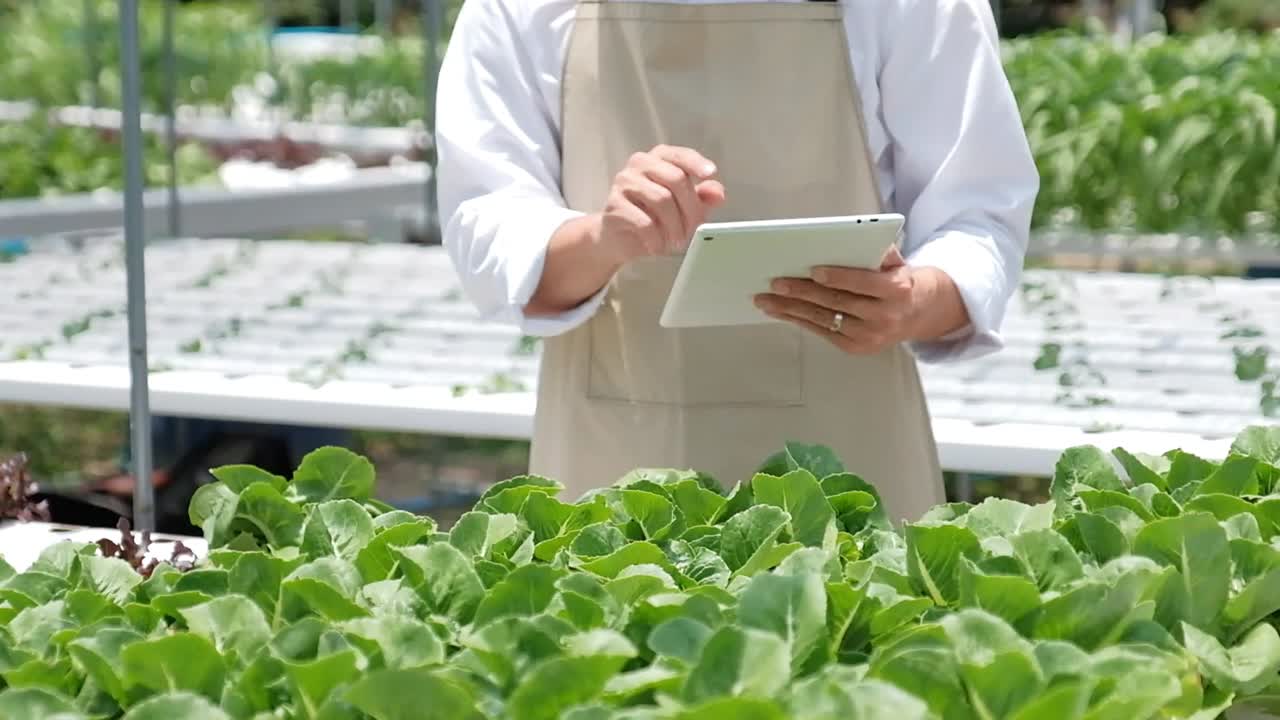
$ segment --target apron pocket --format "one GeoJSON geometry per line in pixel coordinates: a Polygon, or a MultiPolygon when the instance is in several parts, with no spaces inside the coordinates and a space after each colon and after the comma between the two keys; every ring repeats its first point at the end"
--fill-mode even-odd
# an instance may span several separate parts
{"type": "Polygon", "coordinates": [[[665,329],[658,325],[656,314],[643,313],[641,317],[629,317],[607,304],[589,323],[588,396],[594,399],[690,407],[738,406],[775,407],[804,405],[804,346],[801,328],[780,324],[734,327],[665,329]]]}

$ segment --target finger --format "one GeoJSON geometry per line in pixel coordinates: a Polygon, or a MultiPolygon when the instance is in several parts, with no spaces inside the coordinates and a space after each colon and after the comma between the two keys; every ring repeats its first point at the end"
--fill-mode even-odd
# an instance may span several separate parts
{"type": "MultiPolygon", "coordinates": [[[[767,312],[805,320],[820,327],[830,328],[838,311],[799,299],[770,294],[765,294],[757,298],[757,303],[759,307],[767,312]]],[[[855,319],[847,317],[843,320],[846,326],[855,319]]]]}
{"type": "Polygon", "coordinates": [[[659,236],[664,249],[679,246],[683,223],[671,190],[642,174],[638,174],[631,179],[625,191],[629,201],[645,210],[657,223],[659,236]]]}
{"type": "Polygon", "coordinates": [[[721,182],[714,180],[707,180],[697,184],[696,189],[699,198],[708,206],[715,207],[724,203],[726,199],[726,191],[724,186],[721,182]]]}
{"type": "Polygon", "coordinates": [[[650,154],[679,167],[691,176],[701,180],[706,180],[714,177],[718,170],[714,163],[695,150],[685,147],[659,145],[652,150],[650,154]]]}
{"type": "Polygon", "coordinates": [[[900,268],[889,270],[869,270],[858,268],[824,266],[813,269],[812,280],[822,285],[855,294],[876,298],[896,298],[910,290],[910,276],[900,268]]]}
{"type": "Polygon", "coordinates": [[[829,327],[822,326],[804,318],[789,315],[766,312],[769,316],[795,325],[831,343],[844,352],[853,355],[864,355],[873,354],[877,351],[875,346],[858,335],[852,336],[832,331],[829,327]]]}
{"type": "Polygon", "coordinates": [[[882,262],[881,267],[882,270],[887,270],[905,266],[906,262],[897,245],[891,247],[889,251],[882,262]]]}
{"type": "Polygon", "coordinates": [[[784,297],[800,300],[829,309],[834,312],[839,311],[848,314],[853,314],[853,304],[849,301],[856,297],[847,292],[819,284],[814,281],[802,278],[778,278],[771,282],[770,289],[775,293],[784,297]]]}
{"type": "Polygon", "coordinates": [[[647,177],[671,191],[680,219],[680,225],[676,232],[679,242],[675,249],[684,249],[704,214],[701,201],[698,195],[692,178],[683,170],[674,164],[651,156],[642,169],[647,177]]]}
{"type": "Polygon", "coordinates": [[[771,290],[780,296],[800,300],[824,307],[832,311],[839,311],[870,324],[882,323],[888,314],[884,300],[863,295],[857,295],[841,290],[825,286],[804,278],[778,278],[771,283],[771,290]]]}

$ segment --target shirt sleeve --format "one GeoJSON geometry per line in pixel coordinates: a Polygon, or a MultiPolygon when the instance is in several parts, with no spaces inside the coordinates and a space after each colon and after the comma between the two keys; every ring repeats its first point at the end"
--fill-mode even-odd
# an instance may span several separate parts
{"type": "Polygon", "coordinates": [[[958,287],[971,321],[968,327],[945,338],[912,346],[922,362],[956,361],[986,355],[1004,347],[1000,330],[1008,304],[1019,283],[1030,233],[1031,216],[1040,181],[1013,93],[1002,66],[997,29],[987,0],[906,0],[907,9],[891,31],[880,72],[883,119],[891,139],[895,204],[907,218],[903,252],[909,265],[934,267],[946,273],[958,287]]]}
{"type": "Polygon", "coordinates": [[[560,161],[557,122],[541,86],[537,60],[557,49],[530,47],[528,37],[552,33],[522,33],[514,16],[521,4],[491,0],[473,0],[462,6],[440,69],[437,87],[436,132],[439,207],[444,246],[460,277],[463,292],[485,319],[519,326],[526,335],[547,336],[563,333],[586,321],[602,301],[604,291],[575,308],[557,316],[529,318],[523,312],[540,282],[550,238],[563,223],[582,214],[567,208],[559,187],[560,161]]]}

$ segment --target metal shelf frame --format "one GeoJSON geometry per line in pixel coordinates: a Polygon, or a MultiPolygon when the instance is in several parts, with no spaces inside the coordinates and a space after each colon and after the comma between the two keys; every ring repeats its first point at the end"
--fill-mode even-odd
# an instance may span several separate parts
{"type": "MultiPolygon", "coordinates": [[[[119,0],[122,100],[121,122],[126,181],[120,204],[123,210],[127,273],[126,278],[130,373],[130,410],[132,471],[136,479],[133,510],[135,528],[141,531],[154,531],[154,491],[152,480],[151,418],[147,351],[145,269],[144,256],[148,221],[156,218],[147,214],[147,203],[142,166],[142,118],[140,92],[139,0],[119,0]]],[[[178,0],[163,0],[165,6],[164,39],[164,61],[168,89],[165,122],[170,169],[165,202],[151,205],[163,209],[169,235],[173,238],[183,233],[182,198],[177,186],[174,159],[176,147],[175,90],[177,81],[173,34],[173,14],[178,0]]],[[[438,67],[437,46],[441,23],[440,0],[421,0],[422,28],[425,43],[424,68],[429,102],[433,102],[438,67]]],[[[435,212],[434,172],[428,172],[422,184],[422,199],[429,223],[435,212]]],[[[84,5],[87,21],[93,20],[91,2],[84,5]]],[[[274,17],[271,2],[263,5],[268,19],[274,17]]],[[[89,42],[86,51],[92,53],[93,42],[89,42]]]]}

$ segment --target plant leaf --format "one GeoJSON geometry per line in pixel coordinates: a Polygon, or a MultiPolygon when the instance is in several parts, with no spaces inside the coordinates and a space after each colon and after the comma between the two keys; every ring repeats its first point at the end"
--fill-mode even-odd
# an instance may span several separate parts
{"type": "Polygon", "coordinates": [[[362,712],[377,720],[479,720],[483,717],[477,708],[476,699],[465,687],[438,673],[421,669],[408,670],[381,670],[370,673],[356,681],[345,693],[347,700],[362,712]]]}
{"type": "Polygon", "coordinates": [[[361,586],[360,572],[350,563],[331,556],[312,561],[293,570],[281,583],[282,598],[294,604],[294,608],[287,615],[296,619],[309,610],[331,621],[337,621],[367,616],[368,612],[354,602],[361,586]]]}
{"type": "Polygon", "coordinates": [[[959,524],[972,530],[979,539],[991,537],[1009,537],[1024,531],[1037,530],[1047,530],[1052,527],[1054,515],[1054,507],[1051,502],[1033,506],[1011,500],[1000,498],[988,498],[981,503],[969,510],[960,520],[959,524]]]}
{"type": "Polygon", "coordinates": [[[234,514],[234,521],[243,521],[255,528],[270,545],[280,548],[297,545],[300,537],[305,516],[302,510],[268,483],[256,483],[245,489],[239,495],[234,514]]]}
{"type": "Polygon", "coordinates": [[[1111,451],[1126,472],[1133,486],[1139,486],[1145,484],[1150,484],[1161,490],[1167,490],[1168,486],[1165,475],[1169,470],[1171,463],[1169,459],[1161,456],[1150,456],[1130,453],[1122,448],[1116,448],[1111,451]]]}
{"type": "Polygon", "coordinates": [[[807,470],[796,470],[782,476],[756,475],[752,482],[753,493],[758,503],[778,507],[786,511],[790,519],[791,535],[797,541],[810,547],[824,547],[833,542],[836,530],[835,515],[817,478],[807,470]]]}
{"type": "Polygon", "coordinates": [[[1245,456],[1230,456],[1211,475],[1206,478],[1196,491],[1196,495],[1219,493],[1234,496],[1256,494],[1259,490],[1256,472],[1258,460],[1245,456]]]}
{"type": "Polygon", "coordinates": [[[131,629],[106,627],[98,631],[91,636],[79,638],[68,644],[67,649],[77,665],[120,705],[124,706],[128,700],[124,680],[120,672],[120,656],[123,648],[129,644],[142,639],[142,635],[131,629]]]}
{"type": "Polygon", "coordinates": [[[44,689],[43,688],[9,688],[0,693],[0,717],[11,718],[49,718],[63,713],[70,714],[77,712],[72,701],[60,695],[44,689]]]}
{"type": "Polygon", "coordinates": [[[1280,426],[1271,425],[1269,426],[1250,426],[1241,431],[1234,440],[1231,448],[1232,452],[1273,465],[1280,465],[1280,426]]]}
{"type": "Polygon", "coordinates": [[[1175,569],[1178,574],[1170,597],[1176,605],[1173,616],[1200,627],[1211,627],[1227,602],[1231,569],[1231,557],[1225,531],[1212,516],[1206,513],[1190,513],[1179,517],[1157,520],[1141,530],[1134,542],[1134,552],[1175,569]]]}
{"type": "Polygon", "coordinates": [[[256,482],[263,482],[283,493],[287,488],[287,479],[254,466],[242,464],[222,466],[210,469],[209,473],[234,493],[240,493],[256,482]]]}
{"type": "Polygon", "coordinates": [[[834,498],[847,493],[858,492],[869,494],[874,498],[875,504],[867,519],[867,525],[875,529],[886,530],[891,529],[892,525],[882,499],[878,491],[874,486],[855,474],[842,472],[828,475],[821,478],[821,487],[834,506],[834,498]]]}
{"type": "Polygon", "coordinates": [[[1273,626],[1264,623],[1255,626],[1241,640],[1239,644],[1229,649],[1223,647],[1216,638],[1184,622],[1182,628],[1187,650],[1195,656],[1203,673],[1220,689],[1250,696],[1260,691],[1273,681],[1280,666],[1280,635],[1273,626]]]}
{"type": "Polygon", "coordinates": [[[979,540],[973,532],[967,528],[950,525],[931,526],[908,524],[906,528],[908,574],[919,592],[929,597],[938,605],[955,604],[959,599],[960,558],[976,559],[981,553],[979,540]]]}
{"type": "Polygon", "coordinates": [[[1105,453],[1095,446],[1076,446],[1068,449],[1062,453],[1056,465],[1050,488],[1051,495],[1060,513],[1069,509],[1071,498],[1075,496],[1076,486],[1082,485],[1097,489],[1124,492],[1125,486],[1105,453]]]}
{"type": "Polygon", "coordinates": [[[698,663],[691,669],[682,692],[685,701],[696,703],[729,695],[745,697],[764,698],[772,697],[791,680],[791,654],[786,642],[776,634],[748,628],[725,626],[714,633],[704,645],[698,663]]]}
{"type": "Polygon", "coordinates": [[[1035,583],[1025,577],[1013,575],[987,574],[968,558],[961,558],[959,606],[982,609],[1012,624],[1017,624],[1039,609],[1041,602],[1041,595],[1035,583]]]}
{"type": "Polygon", "coordinates": [[[124,647],[120,653],[121,673],[127,685],[139,686],[159,692],[190,692],[215,701],[220,699],[226,671],[223,658],[212,643],[201,635],[187,632],[182,632],[162,637],[137,641],[124,647]]]}
{"type": "Polygon", "coordinates": [[[370,461],[344,448],[336,447],[323,447],[310,452],[304,457],[292,477],[291,490],[308,503],[342,499],[350,499],[362,502],[371,498],[375,482],[375,469],[370,461]]]}
{"type": "Polygon", "coordinates": [[[312,507],[303,527],[301,550],[313,559],[329,556],[355,561],[374,536],[373,521],[368,512],[357,502],[347,499],[323,502],[312,507]]]}
{"type": "Polygon", "coordinates": [[[467,555],[479,558],[487,558],[494,546],[516,533],[519,521],[516,515],[473,512],[462,514],[449,533],[449,542],[467,555]]]}
{"type": "Polygon", "coordinates": [[[1014,629],[1002,620],[981,610],[965,609],[943,618],[942,625],[954,648],[960,676],[969,691],[970,698],[979,717],[1007,717],[1036,697],[1047,685],[1036,661],[1031,644],[1020,636],[1014,629]]]}
{"type": "Polygon", "coordinates": [[[402,548],[393,548],[393,552],[401,558],[400,566],[408,583],[424,600],[431,611],[447,616],[462,624],[470,623],[481,601],[485,596],[485,589],[470,562],[458,549],[447,543],[435,543],[428,546],[413,546],[402,548]]]}
{"type": "Polygon", "coordinates": [[[371,618],[361,618],[343,622],[338,627],[346,635],[357,640],[357,644],[366,656],[377,656],[381,659],[380,667],[392,669],[410,669],[440,664],[445,660],[445,647],[426,624],[414,618],[397,616],[383,616],[371,618]]]}
{"type": "Polygon", "coordinates": [[[611,631],[602,630],[568,638],[566,642],[568,656],[548,658],[535,665],[526,677],[522,679],[507,703],[507,710],[514,720],[554,720],[570,707],[594,699],[600,695],[609,681],[635,653],[634,647],[624,638],[611,631]]]}
{"type": "Polygon", "coordinates": [[[826,590],[822,577],[816,574],[806,573],[797,575],[761,574],[754,577],[743,591],[739,599],[738,619],[742,626],[774,633],[784,640],[790,650],[793,668],[797,673],[808,657],[824,645],[827,615],[826,590]]]}
{"type": "Polygon", "coordinates": [[[476,610],[473,624],[478,627],[500,618],[515,615],[535,615],[545,610],[556,593],[556,582],[564,573],[545,565],[526,565],[515,570],[491,589],[480,601],[476,610]]]}
{"type": "Polygon", "coordinates": [[[415,545],[433,533],[433,523],[416,521],[394,525],[377,532],[364,547],[359,550],[355,559],[355,565],[366,583],[387,579],[395,569],[399,557],[393,552],[393,548],[415,545]]]}
{"type": "Polygon", "coordinates": [[[213,639],[219,652],[228,653],[233,651],[238,658],[248,661],[271,640],[271,630],[261,608],[247,597],[239,595],[227,595],[202,604],[185,608],[180,611],[189,628],[194,632],[213,639]]]}
{"type": "Polygon", "coordinates": [[[123,720],[231,720],[230,716],[217,706],[204,697],[188,692],[172,692],[152,697],[140,703],[125,714],[123,720]]]}
{"type": "Polygon", "coordinates": [[[789,518],[786,512],[774,506],[768,505],[755,505],[729,519],[723,527],[721,535],[721,555],[730,569],[736,571],[746,565],[759,555],[770,552],[773,548],[779,535],[785,528],[789,518]]]}

